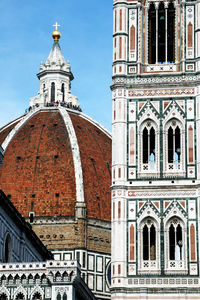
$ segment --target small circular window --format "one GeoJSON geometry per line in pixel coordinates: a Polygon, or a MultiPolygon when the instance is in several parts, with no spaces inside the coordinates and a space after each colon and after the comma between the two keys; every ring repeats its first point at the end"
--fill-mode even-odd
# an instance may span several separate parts
{"type": "Polygon", "coordinates": [[[6,263],[11,262],[12,258],[12,241],[9,233],[7,233],[5,237],[4,244],[4,256],[3,254],[4,262],[6,263]]]}

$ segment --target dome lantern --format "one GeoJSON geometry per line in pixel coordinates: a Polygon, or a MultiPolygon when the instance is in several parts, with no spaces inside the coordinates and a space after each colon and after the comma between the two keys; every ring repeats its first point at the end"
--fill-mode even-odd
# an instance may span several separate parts
{"type": "Polygon", "coordinates": [[[77,110],[81,110],[79,102],[77,97],[71,94],[71,81],[74,79],[69,62],[66,63],[65,59],[62,53],[61,48],[59,44],[59,40],[61,36],[61,34],[57,27],[61,26],[56,22],[54,26],[55,30],[51,33],[54,40],[53,46],[45,63],[41,63],[40,67],[40,71],[37,75],[40,82],[40,89],[37,96],[30,99],[30,109],[40,106],[56,106],[60,105],[65,106],[69,108],[77,110]]]}

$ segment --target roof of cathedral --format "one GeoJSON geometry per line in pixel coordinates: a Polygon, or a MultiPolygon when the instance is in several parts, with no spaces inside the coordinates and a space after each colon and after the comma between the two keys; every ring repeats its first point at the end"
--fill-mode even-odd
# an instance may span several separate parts
{"type": "Polygon", "coordinates": [[[28,218],[30,211],[34,211],[36,216],[74,216],[75,212],[75,206],[77,201],[86,203],[87,213],[87,218],[92,218],[109,221],[110,219],[110,192],[111,146],[111,138],[108,132],[81,112],[77,112],[66,108],[47,107],[45,108],[40,108],[35,112],[31,111],[13,124],[3,128],[0,132],[0,140],[3,141],[2,145],[5,150],[3,164],[1,168],[1,187],[7,195],[10,195],[12,201],[21,214],[28,218]]]}

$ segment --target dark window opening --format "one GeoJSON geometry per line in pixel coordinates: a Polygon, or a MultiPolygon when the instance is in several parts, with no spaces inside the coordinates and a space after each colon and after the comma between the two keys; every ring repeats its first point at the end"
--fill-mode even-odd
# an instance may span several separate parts
{"type": "Polygon", "coordinates": [[[171,223],[171,225],[169,229],[169,238],[170,246],[169,244],[170,256],[170,260],[175,260],[175,232],[174,227],[171,223]]]}
{"type": "Polygon", "coordinates": [[[148,36],[149,47],[148,52],[149,50],[149,55],[148,60],[150,64],[155,64],[156,62],[156,11],[154,6],[155,5],[151,3],[149,11],[148,24],[149,33],[148,36]]]}
{"type": "Polygon", "coordinates": [[[177,246],[177,250],[176,255],[177,255],[176,259],[178,260],[182,260],[182,245],[183,247],[182,242],[182,229],[180,225],[180,223],[177,227],[176,236],[177,246]]]}
{"type": "Polygon", "coordinates": [[[152,127],[150,131],[150,153],[149,153],[150,155],[149,160],[150,158],[150,162],[154,162],[155,160],[155,131],[153,127],[152,127]]]}
{"type": "Polygon", "coordinates": [[[168,7],[167,24],[167,61],[170,63],[175,62],[175,10],[172,2],[171,1],[168,7]]]}
{"type": "Polygon", "coordinates": [[[53,81],[51,84],[51,103],[55,102],[55,84],[53,81]]]}
{"type": "Polygon", "coordinates": [[[169,163],[173,163],[173,130],[171,126],[170,127],[168,130],[168,161],[169,163]]]}
{"type": "Polygon", "coordinates": [[[152,225],[150,229],[150,260],[155,260],[156,258],[156,234],[154,225],[152,225]]]}
{"type": "Polygon", "coordinates": [[[58,294],[56,299],[59,300],[61,300],[61,296],[62,295],[58,294]]]}
{"type": "Polygon", "coordinates": [[[143,260],[149,260],[149,253],[148,249],[149,245],[149,241],[148,228],[146,224],[143,229],[143,260]]]}
{"type": "Polygon", "coordinates": [[[171,224],[169,230],[169,248],[170,254],[169,252],[170,260],[182,260],[182,245],[183,247],[182,240],[182,228],[179,223],[177,227],[176,226],[175,228],[173,224],[171,224]]]}
{"type": "Polygon", "coordinates": [[[148,150],[149,146],[148,145],[148,131],[146,127],[145,127],[143,131],[143,163],[148,163],[148,150]]]}
{"type": "Polygon", "coordinates": [[[63,295],[63,300],[67,300],[67,296],[65,292],[63,295]]]}
{"type": "Polygon", "coordinates": [[[180,144],[180,130],[178,126],[177,126],[175,130],[175,154],[174,161],[176,162],[180,162],[181,151],[180,144]]]}
{"type": "Polygon", "coordinates": [[[143,131],[143,163],[155,163],[155,131],[153,127],[151,128],[149,132],[148,131],[146,127],[145,127],[143,131]]]}
{"type": "Polygon", "coordinates": [[[158,62],[165,62],[165,11],[163,2],[162,2],[159,7],[158,16],[158,62]]]}
{"type": "Polygon", "coordinates": [[[166,9],[163,2],[161,2],[157,11],[153,3],[150,4],[148,15],[148,60],[149,64],[164,63],[171,63],[175,62],[175,10],[174,6],[171,1],[166,9]],[[156,32],[156,28],[158,29],[156,32]]]}
{"type": "Polygon", "coordinates": [[[170,126],[168,130],[168,163],[180,163],[181,159],[181,135],[180,128],[177,126],[174,131],[171,126],[170,126]]]}
{"type": "Polygon", "coordinates": [[[61,88],[62,96],[62,100],[64,103],[65,97],[65,86],[63,82],[61,88]]]}
{"type": "Polygon", "coordinates": [[[152,224],[149,228],[146,224],[143,228],[143,260],[155,260],[156,258],[156,235],[155,226],[152,224]]]}
{"type": "Polygon", "coordinates": [[[34,213],[32,212],[29,213],[30,223],[33,223],[34,219],[34,213]]]}

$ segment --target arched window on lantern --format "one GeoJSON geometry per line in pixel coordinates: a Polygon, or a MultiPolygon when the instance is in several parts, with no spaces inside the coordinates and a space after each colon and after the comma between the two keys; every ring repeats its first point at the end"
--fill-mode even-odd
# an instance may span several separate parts
{"type": "Polygon", "coordinates": [[[53,81],[51,84],[51,103],[55,102],[55,84],[53,81]]]}
{"type": "Polygon", "coordinates": [[[62,100],[64,103],[65,99],[65,85],[63,82],[61,88],[62,96],[62,100]]]}

